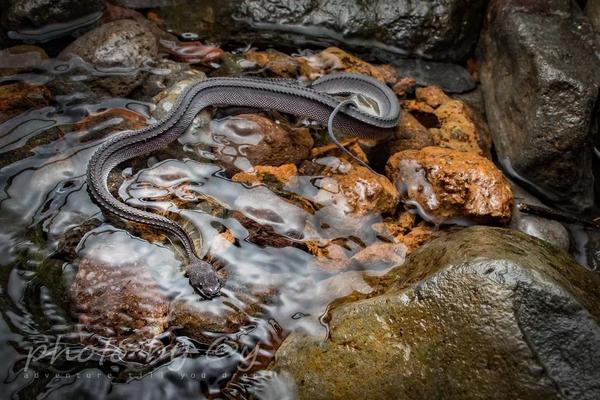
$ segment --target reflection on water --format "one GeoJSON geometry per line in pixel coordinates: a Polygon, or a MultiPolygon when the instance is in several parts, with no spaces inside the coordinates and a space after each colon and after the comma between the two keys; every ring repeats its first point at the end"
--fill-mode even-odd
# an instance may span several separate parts
{"type": "MultiPolygon", "coordinates": [[[[379,240],[371,225],[382,220],[379,215],[350,215],[344,204],[330,200],[339,191],[334,180],[318,175],[299,175],[282,187],[254,186],[231,180],[231,174],[211,156],[211,146],[225,144],[240,169],[252,167],[244,157],[246,148],[260,141],[260,133],[239,125],[243,120],[219,118],[201,126],[193,125],[189,132],[166,150],[132,162],[117,173],[114,189],[124,202],[175,218],[195,234],[205,256],[219,266],[224,282],[223,295],[211,301],[202,300],[191,288],[183,272],[185,261],[178,248],[157,232],[105,219],[86,191],[85,171],[92,152],[110,135],[153,121],[149,103],[109,97],[96,100],[77,94],[56,97],[53,105],[31,110],[0,123],[0,238],[2,307],[0,356],[4,359],[1,391],[9,396],[56,398],[83,396],[93,398],[174,398],[208,396],[233,398],[251,393],[260,398],[283,398],[293,392],[293,383],[284,376],[274,376],[265,369],[285,334],[297,329],[324,336],[328,333],[323,318],[329,303],[354,291],[368,293],[371,289],[359,267],[331,273],[309,247],[326,247],[332,243],[347,258],[379,240]],[[212,133],[243,129],[245,134],[213,138],[212,133]]],[[[79,80],[88,75],[124,73],[128,71],[95,71],[75,59],[65,63],[52,60],[40,61],[39,72],[1,78],[5,81],[23,80],[31,84],[45,84],[62,74],[79,80]]],[[[331,168],[342,174],[353,168],[333,156],[315,161],[318,168],[331,168]]],[[[380,274],[391,265],[386,265],[370,272],[380,274]]],[[[146,72],[161,74],[149,67],[146,72]]]]}

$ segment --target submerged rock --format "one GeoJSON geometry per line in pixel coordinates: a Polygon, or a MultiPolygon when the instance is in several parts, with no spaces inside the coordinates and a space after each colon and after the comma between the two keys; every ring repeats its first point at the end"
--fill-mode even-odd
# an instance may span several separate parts
{"type": "Polygon", "coordinates": [[[547,199],[574,209],[586,209],[593,204],[593,182],[591,161],[590,128],[599,87],[600,66],[594,50],[592,29],[577,6],[571,0],[553,0],[544,2],[492,0],[479,47],[480,72],[488,119],[499,158],[506,170],[547,199]]]}
{"type": "Polygon", "coordinates": [[[511,189],[506,179],[490,160],[476,154],[435,147],[427,147],[421,150],[408,150],[397,153],[389,159],[386,168],[386,173],[395,184],[405,202],[410,205],[416,206],[423,218],[436,223],[466,220],[481,222],[507,222],[510,218],[513,198],[511,189]]]}
{"type": "MultiPolygon", "coordinates": [[[[167,318],[169,307],[169,300],[164,290],[158,285],[141,256],[124,257],[134,242],[124,232],[116,232],[105,236],[106,243],[96,244],[86,249],[86,253],[79,263],[79,268],[70,290],[73,311],[84,331],[118,339],[150,339],[163,332],[167,325],[167,318]]],[[[151,245],[146,244],[137,249],[143,254],[149,252],[156,257],[154,261],[160,260],[160,250],[153,249],[151,245]]]]}
{"type": "Polygon", "coordinates": [[[332,206],[344,213],[360,215],[394,213],[399,200],[398,192],[392,183],[384,176],[376,174],[362,166],[354,165],[339,173],[326,172],[318,184],[319,190],[311,200],[321,206],[332,206]]]}
{"type": "Polygon", "coordinates": [[[448,93],[462,93],[474,90],[476,85],[473,78],[466,69],[456,64],[434,62],[418,59],[399,59],[392,62],[393,67],[395,68],[399,76],[411,77],[415,79],[416,86],[430,86],[434,85],[439,87],[448,93]]]}
{"type": "Polygon", "coordinates": [[[142,84],[147,74],[143,71],[144,64],[157,57],[158,49],[155,37],[144,25],[136,21],[128,19],[124,19],[105,24],[79,38],[60,53],[59,58],[67,59],[76,55],[100,70],[116,70],[119,74],[97,78],[91,77],[91,87],[101,95],[110,95],[120,97],[125,97],[135,89],[142,84]]]}
{"type": "Polygon", "coordinates": [[[8,76],[30,71],[42,66],[44,61],[48,59],[48,56],[42,48],[31,45],[18,45],[0,51],[0,76],[8,76]]]}
{"type": "Polygon", "coordinates": [[[378,295],[334,306],[325,317],[329,327],[327,339],[296,332],[287,337],[279,349],[270,368],[279,375],[293,379],[299,399],[339,399],[354,398],[387,399],[443,398],[448,399],[501,399],[510,398],[533,399],[593,399],[600,396],[600,362],[596,356],[600,350],[600,277],[576,264],[565,254],[530,236],[500,228],[472,227],[431,242],[411,255],[404,264],[383,277],[378,295]]]}
{"type": "Polygon", "coordinates": [[[100,0],[8,0],[6,6],[6,11],[2,18],[2,24],[9,30],[19,30],[23,28],[39,28],[51,24],[64,23],[94,13],[102,13],[104,6],[104,2],[100,0]]]}
{"type": "Polygon", "coordinates": [[[308,157],[314,142],[308,128],[290,126],[286,121],[275,121],[259,114],[240,114],[210,121],[208,129],[202,132],[200,140],[226,168],[236,170],[248,170],[255,166],[280,166],[286,164],[297,164],[308,157]]]}
{"type": "Polygon", "coordinates": [[[558,248],[565,251],[569,251],[570,245],[569,232],[560,222],[524,213],[518,210],[517,204],[522,201],[528,204],[540,206],[544,206],[540,201],[520,187],[512,183],[512,188],[515,198],[513,212],[510,224],[511,227],[522,232],[546,241],[552,244],[558,248]]]}
{"type": "Polygon", "coordinates": [[[45,86],[36,86],[21,82],[4,85],[0,85],[0,123],[31,109],[39,108],[50,105],[53,100],[51,93],[45,86]]]}

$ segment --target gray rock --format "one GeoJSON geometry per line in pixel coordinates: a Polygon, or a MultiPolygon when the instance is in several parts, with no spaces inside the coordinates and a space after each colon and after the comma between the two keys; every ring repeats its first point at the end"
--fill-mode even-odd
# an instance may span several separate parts
{"type": "Polygon", "coordinates": [[[174,0],[111,0],[111,3],[120,6],[134,9],[149,8],[153,8],[167,6],[174,4],[174,0]]]}
{"type": "Polygon", "coordinates": [[[569,0],[551,0],[544,2],[532,2],[527,0],[493,1],[490,5],[479,48],[481,83],[485,98],[487,119],[493,135],[498,155],[506,171],[535,189],[536,193],[558,204],[577,210],[589,208],[593,203],[593,181],[591,165],[590,127],[600,82],[600,65],[594,53],[592,29],[578,7],[569,0]]]}
{"type": "Polygon", "coordinates": [[[104,11],[104,2],[101,0],[8,0],[5,6],[6,10],[2,18],[2,24],[9,30],[18,30],[24,28],[38,28],[50,24],[64,23],[91,14],[104,11]]]}
{"type": "Polygon", "coordinates": [[[600,0],[588,0],[585,7],[585,13],[589,20],[594,30],[598,34],[600,34],[600,0]]]}
{"type": "Polygon", "coordinates": [[[471,227],[430,242],[411,255],[406,262],[383,277],[378,295],[364,295],[362,299],[337,303],[328,313],[329,335],[324,338],[293,332],[282,344],[271,367],[276,373],[291,376],[295,381],[300,399],[338,399],[357,398],[380,399],[507,399],[595,399],[600,397],[600,277],[573,262],[567,255],[542,241],[512,230],[484,227],[471,227]]]}
{"type": "Polygon", "coordinates": [[[238,39],[243,42],[287,45],[294,48],[308,44],[331,45],[342,44],[353,51],[368,53],[388,61],[394,59],[399,55],[411,55],[439,60],[462,60],[475,44],[481,24],[486,0],[379,0],[368,2],[357,0],[285,0],[274,2],[270,0],[247,0],[236,2],[208,2],[210,11],[197,6],[197,2],[187,0],[188,7],[175,6],[163,11],[167,26],[179,32],[191,32],[215,34],[225,39],[238,39]],[[213,19],[207,18],[212,13],[213,19]]]}
{"type": "Polygon", "coordinates": [[[575,258],[580,264],[585,266],[589,269],[598,272],[600,271],[600,232],[599,230],[579,225],[570,225],[569,230],[571,234],[571,252],[575,258]]]}
{"type": "Polygon", "coordinates": [[[397,71],[399,76],[409,76],[415,78],[417,85],[422,86],[426,86],[435,85],[441,87],[446,93],[463,93],[475,89],[476,85],[474,80],[466,69],[456,64],[444,63],[410,59],[399,59],[392,62],[397,71]]]}
{"type": "Polygon", "coordinates": [[[519,211],[517,204],[521,202],[539,206],[545,206],[539,200],[517,185],[511,182],[514,198],[513,210],[510,227],[519,231],[546,241],[564,251],[569,251],[570,245],[569,232],[560,222],[536,216],[519,211]]]}
{"type": "Polygon", "coordinates": [[[70,57],[77,56],[94,66],[98,71],[99,78],[89,77],[94,80],[90,85],[97,92],[114,96],[125,97],[141,84],[147,75],[142,67],[148,61],[156,58],[158,51],[156,40],[150,31],[143,25],[133,20],[125,19],[105,24],[79,38],[60,53],[59,58],[66,59],[70,57]],[[111,74],[111,70],[116,73],[111,74]]]}

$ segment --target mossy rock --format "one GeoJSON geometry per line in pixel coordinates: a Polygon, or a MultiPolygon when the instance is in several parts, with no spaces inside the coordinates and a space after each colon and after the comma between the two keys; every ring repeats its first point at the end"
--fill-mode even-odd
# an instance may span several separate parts
{"type": "Polygon", "coordinates": [[[600,398],[600,277],[573,262],[568,255],[540,240],[512,230],[484,227],[471,227],[430,242],[411,255],[404,265],[395,268],[380,281],[382,289],[374,296],[353,302],[342,303],[329,312],[330,336],[326,339],[293,333],[282,344],[271,367],[282,376],[293,376],[300,399],[507,399],[600,398]]]}

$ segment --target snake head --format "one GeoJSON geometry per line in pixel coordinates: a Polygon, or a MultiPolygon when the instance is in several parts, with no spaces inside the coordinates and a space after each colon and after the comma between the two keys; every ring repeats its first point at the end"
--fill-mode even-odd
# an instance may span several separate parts
{"type": "Polygon", "coordinates": [[[188,276],[190,284],[199,292],[199,294],[208,299],[218,296],[220,292],[221,283],[217,274],[213,267],[208,263],[199,259],[194,259],[188,266],[186,270],[186,275],[188,276]]]}

